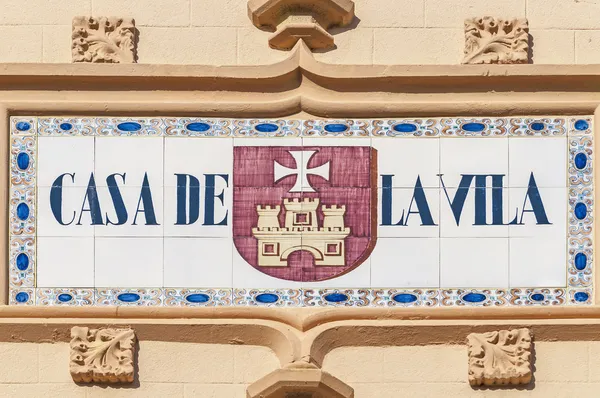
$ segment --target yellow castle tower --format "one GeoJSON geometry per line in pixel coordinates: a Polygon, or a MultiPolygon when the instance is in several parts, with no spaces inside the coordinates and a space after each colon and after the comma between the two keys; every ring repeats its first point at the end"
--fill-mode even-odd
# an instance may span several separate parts
{"type": "Polygon", "coordinates": [[[314,256],[316,266],[345,266],[345,249],[344,240],[350,233],[350,228],[346,227],[344,222],[345,206],[320,206],[324,216],[322,227],[318,226],[317,210],[321,201],[317,198],[305,198],[301,200],[297,198],[283,200],[285,212],[285,226],[281,228],[278,218],[281,210],[281,206],[257,206],[258,220],[257,227],[252,229],[252,233],[258,240],[258,265],[267,267],[274,266],[287,266],[287,261],[290,254],[300,250],[306,250],[314,256]]]}

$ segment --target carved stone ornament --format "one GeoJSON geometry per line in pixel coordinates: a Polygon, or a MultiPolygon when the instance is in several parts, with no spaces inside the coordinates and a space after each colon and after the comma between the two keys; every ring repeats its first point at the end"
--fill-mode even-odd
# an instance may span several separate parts
{"type": "Polygon", "coordinates": [[[275,32],[269,39],[269,45],[273,48],[290,51],[301,38],[311,50],[318,49],[325,49],[334,47],[334,37],[326,31],[332,26],[345,26],[351,23],[354,17],[354,2],[350,0],[248,0],[248,7],[249,16],[255,26],[261,29],[275,32]]]}
{"type": "Polygon", "coordinates": [[[463,64],[504,64],[527,63],[529,60],[529,46],[528,23],[527,19],[521,19],[505,20],[487,16],[482,18],[473,18],[465,20],[465,46],[463,64]]]}
{"type": "Polygon", "coordinates": [[[479,334],[473,333],[468,336],[469,372],[469,381],[471,385],[513,385],[526,384],[531,381],[532,373],[530,358],[531,354],[531,335],[529,329],[523,328],[508,331],[504,330],[479,334]]]}
{"type": "Polygon", "coordinates": [[[79,62],[106,63],[136,63],[136,30],[133,18],[99,17],[101,18],[79,16],[72,19],[72,62],[79,62]]]}
{"type": "Polygon", "coordinates": [[[70,372],[74,381],[86,383],[94,382],[109,383],[132,383],[134,378],[134,365],[133,361],[135,346],[135,332],[130,329],[90,329],[86,327],[72,327],[71,332],[70,372]]]}

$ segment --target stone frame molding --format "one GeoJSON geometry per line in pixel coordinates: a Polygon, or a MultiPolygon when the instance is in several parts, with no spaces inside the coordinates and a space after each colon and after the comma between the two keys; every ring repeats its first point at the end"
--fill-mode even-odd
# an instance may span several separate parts
{"type": "Polygon", "coordinates": [[[116,329],[112,328],[92,329],[85,327],[74,326],[71,330],[70,374],[75,382],[86,383],[96,382],[105,383],[131,383],[134,379],[134,357],[136,337],[133,329],[116,329]]]}
{"type": "Polygon", "coordinates": [[[131,18],[78,16],[73,18],[72,25],[72,62],[113,63],[136,63],[137,32],[135,26],[135,21],[131,18]]]}
{"type": "Polygon", "coordinates": [[[270,47],[281,50],[291,50],[300,39],[312,50],[317,49],[329,49],[334,47],[334,38],[327,30],[334,26],[348,26],[354,18],[354,2],[350,0],[248,0],[248,14],[254,25],[260,29],[276,32],[269,39],[270,47]]]}
{"type": "MultiPolygon", "coordinates": [[[[411,66],[391,65],[369,66],[328,65],[316,62],[306,44],[300,41],[286,61],[273,65],[251,67],[231,67],[123,64],[110,66],[87,64],[6,64],[0,70],[0,133],[9,136],[9,117],[24,115],[179,115],[262,118],[311,115],[330,118],[541,115],[559,112],[570,115],[600,114],[600,93],[589,88],[600,87],[600,65],[495,65],[411,66]]],[[[297,362],[306,362],[320,369],[327,354],[336,348],[364,346],[374,347],[443,344],[464,345],[469,334],[528,327],[538,341],[600,340],[600,305],[555,307],[539,305],[522,308],[469,307],[433,308],[303,308],[293,309],[237,307],[147,308],[131,306],[117,307],[27,307],[0,305],[0,342],[67,342],[71,340],[70,330],[72,326],[127,328],[134,324],[137,336],[144,340],[215,344],[243,344],[269,347],[275,352],[283,369],[297,362]]],[[[0,270],[0,301],[7,303],[8,252],[6,243],[0,250],[4,262],[0,270]]],[[[8,165],[8,138],[0,142],[0,160],[8,165]]],[[[7,211],[0,213],[4,227],[0,231],[7,243],[7,211]]],[[[8,172],[0,175],[0,184],[8,185],[8,172]]],[[[8,197],[0,194],[0,203],[8,209],[8,197]]],[[[595,203],[600,199],[600,190],[595,190],[595,203]]],[[[593,303],[599,302],[597,288],[593,303]]],[[[600,125],[595,123],[596,136],[600,125]]]]}
{"type": "Polygon", "coordinates": [[[469,383],[474,386],[483,385],[513,385],[528,384],[532,379],[531,348],[531,332],[526,328],[495,331],[484,333],[472,333],[467,338],[469,361],[469,383]]]}
{"type": "Polygon", "coordinates": [[[527,19],[502,19],[489,16],[478,18],[474,18],[466,19],[464,24],[465,28],[465,44],[463,64],[504,64],[529,63],[529,28],[527,19]]]}

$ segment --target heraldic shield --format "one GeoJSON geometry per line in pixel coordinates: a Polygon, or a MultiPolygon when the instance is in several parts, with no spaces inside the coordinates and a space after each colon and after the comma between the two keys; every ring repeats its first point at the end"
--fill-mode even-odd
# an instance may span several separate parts
{"type": "Polygon", "coordinates": [[[234,148],[233,240],[236,248],[246,262],[261,272],[280,279],[303,282],[322,281],[342,275],[357,267],[368,258],[376,242],[377,204],[377,185],[376,150],[368,146],[322,147],[298,147],[240,146],[234,148]]]}

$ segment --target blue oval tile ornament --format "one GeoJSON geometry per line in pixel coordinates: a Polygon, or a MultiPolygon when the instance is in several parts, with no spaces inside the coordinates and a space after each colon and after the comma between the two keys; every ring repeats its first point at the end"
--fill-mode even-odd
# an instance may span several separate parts
{"type": "Polygon", "coordinates": [[[325,125],[324,129],[328,132],[334,133],[338,133],[346,131],[349,127],[347,125],[337,123],[339,124],[329,124],[325,125]]]}
{"type": "Polygon", "coordinates": [[[405,293],[400,293],[393,296],[392,295],[392,300],[396,301],[396,302],[405,304],[410,303],[417,301],[417,296],[413,294],[405,293]]]}
{"type": "Polygon", "coordinates": [[[262,294],[258,294],[255,298],[256,301],[260,303],[269,304],[277,302],[279,300],[279,296],[275,294],[271,293],[260,293],[262,294]]]}
{"type": "Polygon", "coordinates": [[[24,303],[28,301],[29,299],[29,294],[25,292],[20,292],[16,294],[15,299],[16,301],[20,303],[24,303]]]}
{"type": "Polygon", "coordinates": [[[575,129],[581,131],[587,130],[589,127],[589,125],[587,121],[582,119],[580,119],[576,121],[574,125],[575,129]]]}
{"type": "Polygon", "coordinates": [[[486,296],[484,294],[471,292],[463,296],[462,299],[465,301],[473,303],[477,303],[482,302],[486,300],[486,296]]]}
{"type": "Polygon", "coordinates": [[[18,131],[26,131],[30,130],[31,126],[32,125],[28,122],[24,121],[19,121],[21,122],[17,122],[15,126],[18,131]]]}
{"type": "Polygon", "coordinates": [[[63,293],[57,296],[58,301],[64,303],[68,302],[72,300],[73,300],[73,296],[71,294],[63,293]]]}
{"type": "Polygon", "coordinates": [[[28,154],[24,152],[20,152],[17,156],[17,164],[18,168],[22,170],[26,170],[29,166],[30,160],[30,158],[28,154]]]}
{"type": "Polygon", "coordinates": [[[580,302],[585,302],[588,300],[589,296],[587,293],[583,292],[578,292],[574,294],[574,297],[575,301],[580,302]]]}
{"type": "Polygon", "coordinates": [[[117,294],[117,299],[120,301],[127,303],[131,303],[139,301],[142,297],[138,294],[134,293],[122,293],[118,295],[117,294]]]}
{"type": "Polygon", "coordinates": [[[587,163],[587,155],[584,153],[580,153],[582,152],[575,154],[574,161],[575,167],[580,170],[585,168],[587,163]]]}
{"type": "Polygon", "coordinates": [[[539,131],[543,130],[545,126],[544,123],[539,122],[535,122],[530,125],[531,129],[535,131],[539,131]]]}
{"type": "Polygon", "coordinates": [[[24,271],[28,269],[29,265],[29,259],[28,255],[24,253],[21,253],[17,255],[16,260],[16,266],[20,271],[24,271]]]}
{"type": "Polygon", "coordinates": [[[336,303],[344,302],[349,300],[349,296],[345,294],[341,293],[329,293],[324,296],[324,299],[329,302],[336,303]]]}
{"type": "Polygon", "coordinates": [[[125,122],[117,124],[117,127],[119,130],[129,132],[138,131],[142,128],[141,124],[134,122],[125,122]]]}
{"type": "Polygon", "coordinates": [[[480,132],[484,130],[485,128],[485,124],[481,123],[471,122],[473,123],[467,123],[463,125],[462,124],[462,129],[466,131],[473,132],[480,132]]]}
{"type": "Polygon", "coordinates": [[[544,296],[543,294],[539,293],[535,293],[531,295],[531,300],[536,301],[543,301],[545,297],[544,296]]]}
{"type": "Polygon", "coordinates": [[[62,123],[58,126],[64,131],[70,131],[73,127],[74,126],[70,123],[64,122],[66,123],[62,123]]]}
{"type": "Polygon", "coordinates": [[[262,123],[255,126],[255,129],[260,132],[267,133],[274,132],[278,130],[279,128],[280,127],[275,124],[271,123],[262,123]]]}
{"type": "Polygon", "coordinates": [[[580,220],[583,220],[587,215],[587,206],[583,203],[580,202],[576,204],[574,209],[575,217],[580,220]]]}
{"type": "Polygon", "coordinates": [[[400,123],[393,126],[393,130],[398,131],[396,132],[407,133],[414,132],[417,130],[417,126],[415,124],[409,123],[400,123]]]}
{"type": "Polygon", "coordinates": [[[574,258],[574,264],[576,269],[580,271],[584,270],[587,266],[587,256],[583,253],[577,253],[574,258]]]}
{"type": "Polygon", "coordinates": [[[20,203],[17,207],[16,210],[17,212],[17,216],[19,219],[24,221],[28,219],[30,212],[28,205],[24,203],[20,203]]]}
{"type": "Polygon", "coordinates": [[[207,123],[199,122],[194,122],[186,125],[186,129],[191,131],[198,132],[204,132],[209,130],[211,126],[207,123]]]}
{"type": "Polygon", "coordinates": [[[206,294],[199,293],[195,293],[193,294],[189,294],[185,296],[185,300],[191,303],[205,303],[209,301],[210,300],[210,296],[206,294]]]}

